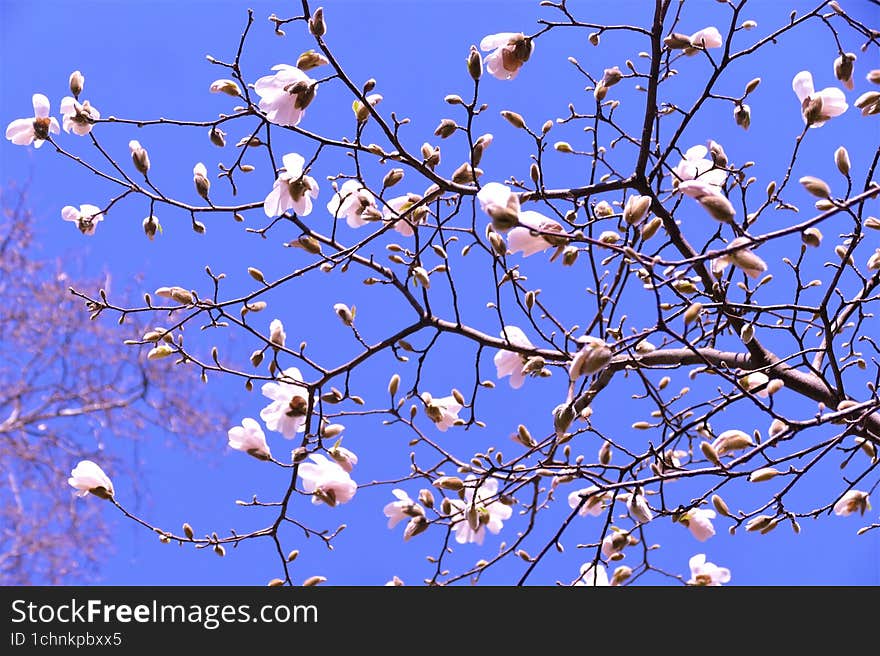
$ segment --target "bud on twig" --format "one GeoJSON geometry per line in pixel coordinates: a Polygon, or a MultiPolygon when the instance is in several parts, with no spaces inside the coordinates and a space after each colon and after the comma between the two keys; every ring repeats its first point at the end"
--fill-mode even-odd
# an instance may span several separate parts
{"type": "Polygon", "coordinates": [[[467,65],[468,71],[473,80],[476,81],[480,79],[482,75],[483,69],[482,59],[479,52],[475,46],[471,45],[467,61],[467,65]]]}
{"type": "Polygon", "coordinates": [[[72,94],[77,99],[84,87],[84,77],[80,71],[76,70],[69,76],[69,87],[72,94]]]}
{"type": "Polygon", "coordinates": [[[319,6],[313,13],[308,22],[310,33],[316,37],[322,37],[326,32],[326,24],[325,24],[323,8],[319,6]]]}

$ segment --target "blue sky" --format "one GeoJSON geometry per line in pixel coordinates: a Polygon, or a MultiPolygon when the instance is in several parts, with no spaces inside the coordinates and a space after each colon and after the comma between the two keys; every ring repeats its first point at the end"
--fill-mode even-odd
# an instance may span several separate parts
{"type": "MultiPolygon", "coordinates": [[[[241,64],[249,82],[313,46],[307,33],[291,24],[286,37],[274,36],[268,14],[283,16],[297,3],[185,2],[34,2],[0,0],[0,124],[31,114],[31,93],[46,93],[56,116],[72,70],[86,74],[84,94],[107,117],[209,120],[235,105],[229,97],[207,93],[211,81],[228,75],[205,57],[232,58],[250,5],[256,18],[241,64]]],[[[64,204],[104,203],[115,191],[89,172],[56,155],[48,145],[36,152],[2,141],[0,163],[3,181],[28,182],[46,255],[83,257],[87,276],[111,272],[114,290],[175,284],[205,289],[204,265],[228,274],[228,296],[253,289],[245,267],[258,266],[271,279],[303,263],[303,254],[280,246],[297,234],[281,229],[263,240],[226,216],[210,216],[206,235],[193,234],[187,214],[158,208],[165,234],[148,243],[139,225],[149,210],[144,200],[127,200],[114,208],[93,238],[84,238],[58,215],[64,204]]],[[[550,15],[532,2],[363,2],[327,0],[328,42],[354,81],[374,77],[384,98],[379,110],[412,118],[404,143],[414,148],[429,140],[440,117],[455,116],[443,96],[472,90],[463,62],[470,47],[488,33],[535,30],[535,17],[550,15]]],[[[186,520],[200,532],[254,529],[271,520],[269,514],[236,506],[235,499],[274,499],[284,488],[288,474],[226,448],[226,426],[217,426],[214,455],[197,457],[170,447],[160,434],[136,449],[122,443],[114,447],[142,472],[140,481],[113,478],[120,501],[155,524],[175,530],[186,520]]],[[[729,537],[723,520],[716,523],[718,534],[702,545],[665,519],[652,535],[660,566],[685,575],[689,556],[701,552],[732,571],[734,584],[880,584],[880,531],[856,538],[861,518],[822,517],[796,536],[785,526],[765,536],[742,533],[729,537]]],[[[717,103],[687,129],[685,147],[713,139],[723,144],[732,162],[753,161],[759,189],[781,174],[802,125],[790,80],[799,70],[812,70],[818,88],[833,85],[834,44],[826,30],[812,24],[732,68],[723,89],[734,95],[754,76],[763,81],[751,99],[753,125],[747,133],[733,124],[729,103],[717,103]]],[[[485,79],[480,96],[490,107],[476,133],[493,132],[495,141],[483,158],[484,182],[514,176],[527,180],[531,143],[497,116],[502,108],[520,112],[532,126],[566,115],[569,101],[587,110],[592,100],[583,79],[566,60],[571,55],[595,75],[648,49],[647,41],[607,34],[595,49],[580,31],[559,31],[539,40],[532,58],[514,83],[485,79]]],[[[399,529],[389,532],[381,512],[393,486],[362,487],[352,503],[331,510],[297,499],[305,522],[327,528],[347,524],[333,551],[291,529],[283,535],[285,547],[302,551],[294,567],[295,582],[317,573],[338,584],[380,585],[395,575],[412,584],[431,574],[425,555],[437,552],[439,535],[426,534],[404,544],[399,529]]],[[[204,551],[160,545],[151,533],[118,517],[108,503],[105,512],[113,527],[115,547],[99,572],[107,584],[260,584],[280,574],[270,541],[250,540],[221,560],[204,551]]],[[[336,300],[359,306],[358,326],[371,341],[410,318],[401,303],[380,289],[365,290],[354,271],[273,295],[272,314],[284,320],[290,343],[306,340],[313,356],[341,362],[357,350],[330,310],[336,300]]],[[[201,160],[214,172],[218,160],[230,162],[233,146],[249,127],[232,125],[223,152],[210,143],[203,128],[101,125],[94,129],[106,150],[127,165],[129,139],[137,139],[150,150],[153,180],[166,192],[194,201],[191,167],[201,160]]],[[[435,433],[465,459],[491,442],[511,450],[507,436],[520,422],[543,429],[549,409],[559,402],[561,381],[554,378],[515,393],[503,381],[479,400],[489,431],[435,433]]],[[[807,135],[795,175],[817,175],[836,182],[831,153],[844,143],[861,179],[880,138],[878,123],[851,111],[807,135]]],[[[343,442],[362,458],[353,475],[360,484],[406,474],[409,434],[380,422],[351,419],[343,442]]],[[[427,367],[425,387],[440,395],[469,386],[474,349],[450,339],[427,367]]],[[[351,100],[335,84],[322,86],[301,127],[339,139],[351,130],[351,100]]],[[[586,556],[574,547],[596,532],[588,517],[567,536],[567,550],[543,563],[529,582],[543,584],[573,579],[586,556]]],[[[755,31],[736,34],[742,46],[787,22],[790,9],[813,7],[807,3],[758,0],[742,16],[759,22],[755,31]]],[[[213,378],[209,384],[218,401],[232,407],[236,421],[259,413],[264,397],[244,391],[240,382],[213,378]]],[[[649,21],[648,2],[589,3],[581,12],[594,22],[649,21]]],[[[625,384],[614,384],[598,411],[607,431],[628,431],[633,411],[625,384]]],[[[380,403],[394,363],[387,358],[368,365],[356,383],[366,400],[380,403]]],[[[684,32],[726,23],[726,8],[708,0],[686,3],[684,32]]],[[[462,297],[474,324],[490,333],[498,332],[484,308],[491,285],[469,280],[462,297]]],[[[556,187],[581,184],[585,162],[550,151],[546,171],[556,187]]],[[[322,187],[312,219],[329,221],[323,209],[331,193],[325,176],[352,169],[347,158],[331,153],[313,173],[322,187]]],[[[522,266],[552,300],[563,301],[571,289],[556,284],[559,268],[540,267],[536,256],[522,266]]],[[[493,552],[517,530],[513,521],[499,537],[489,536],[484,547],[458,546],[450,563],[461,567],[493,552]]],[[[709,65],[696,56],[677,63],[680,75],[668,88],[675,98],[688,96],[690,79],[704,79],[709,65]]],[[[801,490],[805,505],[841,484],[835,460],[801,490]]],[[[264,166],[240,181],[239,199],[261,200],[271,187],[272,175],[264,166]]],[[[850,103],[867,87],[863,73],[880,65],[875,51],[858,55],[855,92],[846,93],[850,103]]],[[[848,0],[846,8],[873,27],[880,25],[880,9],[865,1],[848,0]]],[[[284,134],[275,154],[297,151],[309,157],[314,149],[295,135],[284,134]]],[[[87,139],[62,134],[59,141],[73,152],[98,161],[87,139]]],[[[587,147],[581,127],[557,126],[552,139],[587,147]]],[[[514,560],[483,578],[486,583],[508,583],[523,567],[514,560]]],[[[631,92],[617,115],[623,121],[638,119],[642,97],[631,92]]],[[[219,337],[225,350],[242,362],[253,346],[219,337]]],[[[442,142],[445,163],[463,160],[464,145],[442,142]]],[[[793,242],[760,253],[776,266],[793,242]]],[[[235,202],[222,181],[214,180],[215,201],[235,202]]],[[[277,434],[268,436],[274,452],[282,455],[290,445],[277,434]]],[[[260,227],[265,219],[257,209],[243,226],[260,227]]],[[[793,189],[791,198],[811,210],[808,196],[793,189]]],[[[855,52],[861,43],[844,33],[844,47],[855,52]]],[[[483,377],[494,377],[490,359],[483,358],[483,377]]],[[[770,217],[785,226],[788,214],[770,217]]],[[[791,398],[791,409],[808,408],[791,398]]],[[[405,485],[414,498],[419,486],[405,485]]]]}

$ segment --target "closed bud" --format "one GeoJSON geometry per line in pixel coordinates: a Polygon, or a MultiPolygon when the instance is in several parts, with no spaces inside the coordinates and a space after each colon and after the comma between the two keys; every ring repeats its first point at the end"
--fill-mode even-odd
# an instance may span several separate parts
{"type": "Polygon", "coordinates": [[[744,344],[749,344],[754,338],[754,328],[753,324],[745,324],[740,331],[740,338],[744,344]]]}
{"type": "Polygon", "coordinates": [[[441,489],[453,491],[458,491],[464,489],[464,484],[461,478],[450,476],[441,476],[432,483],[433,486],[441,489]]]}
{"type": "Polygon", "coordinates": [[[252,366],[257,367],[262,363],[264,356],[263,351],[257,350],[251,354],[250,359],[252,366]]]}
{"type": "Polygon", "coordinates": [[[869,270],[880,270],[880,247],[868,258],[866,265],[869,270]]]}
{"type": "Polygon", "coordinates": [[[652,238],[657,232],[662,225],[662,221],[659,217],[655,217],[647,223],[641,227],[641,238],[646,241],[652,238]]]}
{"type": "Polygon", "coordinates": [[[734,116],[736,124],[744,129],[748,130],[750,123],[750,106],[743,104],[736,104],[734,108],[734,116]]]}
{"type": "Polygon", "coordinates": [[[718,514],[728,517],[732,516],[726,503],[719,495],[715,494],[711,498],[712,503],[718,514]]]}
{"type": "Polygon", "coordinates": [[[383,180],[383,188],[388,188],[392,187],[400,182],[404,177],[404,170],[401,168],[394,168],[389,171],[385,176],[383,180]]]}
{"type": "Polygon", "coordinates": [[[313,50],[308,50],[299,56],[296,63],[296,67],[305,72],[318,67],[329,64],[329,62],[323,55],[313,50]]]}
{"type": "Polygon", "coordinates": [[[324,18],[323,8],[319,6],[313,13],[308,22],[310,33],[317,37],[322,37],[326,32],[326,24],[324,18]]]}
{"type": "Polygon", "coordinates": [[[568,246],[563,249],[562,261],[564,266],[572,266],[576,261],[578,257],[580,252],[578,248],[574,246],[568,246]]]}
{"type": "Polygon", "coordinates": [[[389,395],[393,397],[397,392],[399,388],[400,381],[400,377],[398,374],[394,374],[389,381],[388,387],[388,391],[389,395]]]}
{"type": "Polygon", "coordinates": [[[701,442],[700,447],[701,451],[706,458],[712,463],[717,466],[721,466],[721,462],[717,453],[709,442],[701,442]]]}
{"type": "Polygon", "coordinates": [[[84,77],[80,71],[76,70],[69,76],[69,87],[72,94],[77,99],[83,89],[84,83],[84,77]]]}
{"type": "Polygon", "coordinates": [[[346,305],[342,303],[336,303],[333,307],[334,311],[346,327],[352,327],[355,316],[356,310],[354,307],[350,308],[346,305]]]}
{"type": "Polygon", "coordinates": [[[853,77],[854,67],[854,62],[857,56],[853,53],[844,53],[836,58],[833,65],[834,73],[836,78],[843,83],[846,88],[851,91],[854,87],[853,77]]]}
{"type": "Polygon", "coordinates": [[[862,116],[874,115],[880,113],[880,92],[871,91],[861,94],[854,102],[854,105],[861,110],[862,116]]]}
{"type": "Polygon", "coordinates": [[[640,196],[630,196],[627,200],[624,208],[623,217],[625,222],[631,226],[635,226],[641,223],[646,216],[651,206],[652,200],[651,196],[642,195],[640,196]]]}
{"type": "Polygon", "coordinates": [[[616,66],[604,70],[602,81],[602,84],[607,87],[613,86],[623,79],[623,75],[618,66],[616,66]]]}
{"type": "Polygon", "coordinates": [[[611,586],[618,586],[622,584],[631,577],[633,568],[623,565],[616,568],[612,576],[610,583],[611,586]]]}
{"type": "Polygon", "coordinates": [[[144,232],[148,238],[152,241],[157,233],[157,232],[161,232],[161,226],[158,220],[155,216],[151,215],[144,219],[142,223],[144,232]]]}
{"type": "Polygon", "coordinates": [[[442,139],[448,138],[450,136],[456,131],[457,125],[452,119],[442,119],[437,128],[435,129],[434,134],[442,139]]]}
{"type": "Polygon", "coordinates": [[[813,247],[817,247],[821,244],[822,238],[822,234],[818,228],[807,228],[802,234],[802,240],[804,244],[813,247]]]}
{"type": "Polygon", "coordinates": [[[467,184],[475,182],[477,178],[481,176],[483,172],[482,169],[477,168],[473,168],[469,162],[464,162],[454,171],[451,177],[452,181],[458,184],[467,184]]]}
{"type": "Polygon", "coordinates": [[[264,275],[262,271],[254,267],[248,267],[247,270],[248,274],[255,280],[261,283],[265,283],[264,275]]]}
{"type": "Polygon", "coordinates": [[[600,448],[598,453],[598,457],[600,464],[606,466],[610,464],[612,460],[613,453],[612,448],[610,442],[605,441],[600,448]]]}
{"type": "Polygon", "coordinates": [[[132,139],[129,144],[132,160],[136,168],[141,174],[146,175],[150,167],[150,160],[147,152],[138,141],[132,139]]]}
{"type": "Polygon", "coordinates": [[[472,45],[470,48],[469,54],[467,58],[467,65],[468,71],[473,80],[476,81],[481,78],[483,71],[482,57],[476,47],[472,45]]]}
{"type": "Polygon", "coordinates": [[[841,146],[835,151],[834,155],[835,163],[841,174],[848,177],[850,172],[851,164],[848,152],[845,147],[841,146]]]}
{"type": "Polygon", "coordinates": [[[875,217],[871,216],[864,220],[864,227],[869,228],[876,230],[880,230],[880,220],[875,217]]]}
{"type": "Polygon", "coordinates": [[[830,198],[831,194],[829,186],[821,179],[811,176],[804,176],[799,179],[800,184],[802,184],[808,192],[817,197],[825,199],[830,198]]]}
{"type": "Polygon", "coordinates": [[[537,163],[533,162],[530,166],[530,177],[534,184],[538,185],[540,178],[540,170],[537,163]]]}
{"type": "Polygon", "coordinates": [[[200,162],[193,167],[193,180],[198,194],[206,200],[208,200],[210,185],[210,181],[207,177],[207,171],[205,165],[200,162]]]}
{"type": "Polygon", "coordinates": [[[306,578],[302,583],[302,587],[311,587],[319,585],[327,581],[327,577],[317,575],[306,578]]]}
{"type": "Polygon", "coordinates": [[[602,102],[605,98],[607,94],[607,87],[601,80],[595,87],[593,93],[594,97],[597,102],[602,102]]]}
{"type": "Polygon", "coordinates": [[[510,124],[517,128],[521,129],[525,129],[525,123],[523,117],[519,114],[515,112],[507,110],[503,110],[500,115],[507,120],[510,124]]]}
{"type": "Polygon", "coordinates": [[[191,540],[194,536],[194,532],[192,528],[188,523],[184,523],[182,528],[184,533],[187,538],[191,540]]]}
{"type": "Polygon", "coordinates": [[[745,90],[745,95],[751,94],[759,85],[761,82],[761,78],[758,77],[753,79],[746,85],[745,90]]]}
{"type": "Polygon", "coordinates": [[[564,141],[559,141],[554,143],[554,149],[559,152],[566,153],[573,153],[574,151],[569,143],[564,141]]]}
{"type": "Polygon", "coordinates": [[[682,49],[691,47],[693,44],[689,36],[678,33],[671,33],[663,41],[667,48],[672,49],[682,49]]]}
{"type": "Polygon", "coordinates": [[[210,93],[222,93],[234,97],[239,97],[241,94],[241,90],[235,81],[228,79],[220,79],[214,81],[210,86],[210,93]]]}
{"type": "Polygon", "coordinates": [[[709,151],[714,164],[718,167],[727,167],[728,163],[728,158],[722,146],[713,140],[709,140],[709,151]]]}
{"type": "Polygon", "coordinates": [[[770,525],[773,520],[772,516],[764,515],[759,515],[749,520],[746,524],[746,531],[762,531],[770,525]]]}
{"type": "Polygon", "coordinates": [[[706,194],[697,200],[707,212],[715,219],[721,222],[732,223],[735,216],[735,210],[731,202],[724,196],[716,194],[706,194]]]}
{"type": "Polygon", "coordinates": [[[701,303],[695,302],[688,307],[684,313],[684,320],[686,325],[687,325],[695,321],[700,315],[703,307],[701,303]]]}
{"type": "Polygon", "coordinates": [[[781,473],[776,469],[772,467],[764,467],[756,470],[750,473],[748,479],[751,482],[762,482],[770,480],[781,473]]]}
{"type": "Polygon", "coordinates": [[[588,39],[592,46],[598,46],[600,42],[600,34],[597,32],[593,32],[588,35],[588,39]]]}

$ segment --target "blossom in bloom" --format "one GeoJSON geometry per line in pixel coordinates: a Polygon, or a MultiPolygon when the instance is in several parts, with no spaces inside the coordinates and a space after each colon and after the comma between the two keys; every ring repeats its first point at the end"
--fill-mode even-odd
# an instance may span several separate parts
{"type": "Polygon", "coordinates": [[[99,207],[89,204],[82,204],[78,210],[73,206],[66,206],[62,208],[61,213],[62,218],[66,221],[74,222],[80,231],[85,235],[90,236],[94,234],[98,222],[103,220],[103,215],[99,207]]]}
{"type": "Polygon", "coordinates": [[[259,107],[273,123],[288,126],[295,126],[299,124],[307,107],[315,97],[317,86],[317,82],[295,66],[280,64],[271,68],[277,73],[259,78],[254,85],[254,89],[260,97],[259,107]]]}
{"type": "MultiPolygon", "coordinates": [[[[498,350],[493,358],[499,379],[510,375],[510,386],[515,389],[520,388],[524,383],[526,372],[524,368],[527,359],[519,353],[506,350],[498,350]]],[[[535,346],[530,342],[521,329],[515,326],[505,326],[501,334],[513,345],[531,350],[535,346]]]]}
{"type": "Polygon", "coordinates": [[[385,583],[384,586],[389,586],[400,587],[405,585],[402,579],[395,575],[393,578],[385,583]]]}
{"type": "Polygon", "coordinates": [[[859,512],[862,516],[866,511],[871,509],[868,493],[857,490],[848,490],[835,504],[833,508],[835,515],[840,516],[847,516],[855,512],[859,512]]]}
{"type": "Polygon", "coordinates": [[[532,40],[527,38],[521,33],[499,33],[484,37],[481,41],[480,48],[483,52],[493,51],[485,59],[486,68],[491,75],[500,80],[510,80],[515,78],[523,65],[530,57],[534,47],[532,40]]]}
{"type": "Polygon", "coordinates": [[[396,197],[386,201],[386,206],[383,210],[383,220],[387,222],[394,222],[394,229],[403,236],[410,237],[414,235],[413,226],[421,222],[419,219],[423,219],[427,214],[427,212],[421,213],[421,217],[416,216],[417,212],[411,212],[405,218],[401,218],[417,203],[423,198],[417,194],[409,193],[403,196],[396,197]]]}
{"type": "Polygon", "coordinates": [[[461,544],[472,543],[482,545],[485,538],[486,530],[497,535],[503,527],[503,522],[512,516],[512,508],[499,500],[493,500],[497,493],[498,487],[498,480],[490,478],[478,483],[478,479],[470,475],[465,481],[464,494],[464,499],[451,499],[450,503],[454,509],[452,514],[461,517],[455,524],[456,541],[461,544]]]}
{"type": "Polygon", "coordinates": [[[372,193],[368,190],[357,180],[347,180],[328,202],[327,209],[335,218],[345,218],[348,225],[353,228],[357,228],[366,224],[369,218],[382,218],[376,206],[375,199],[372,193]]]}
{"type": "Polygon", "coordinates": [[[577,490],[569,494],[568,499],[569,506],[574,509],[579,507],[578,514],[583,517],[590,516],[599,516],[604,510],[604,502],[607,497],[607,493],[600,493],[600,489],[596,486],[589,486],[589,487],[577,490]]]}
{"type": "Polygon", "coordinates": [[[834,60],[833,67],[834,73],[836,78],[843,83],[846,88],[851,91],[854,89],[854,82],[853,77],[854,69],[853,65],[857,58],[855,54],[850,52],[842,54],[834,60]]]}
{"type": "Polygon", "coordinates": [[[6,138],[16,145],[29,145],[33,143],[35,148],[39,148],[48,137],[50,133],[60,134],[60,127],[56,117],[49,117],[50,109],[50,103],[46,96],[38,93],[33,95],[32,100],[34,111],[34,117],[13,120],[6,128],[6,138]]]}
{"type": "Polygon", "coordinates": [[[411,499],[405,491],[400,489],[393,489],[392,494],[396,497],[397,501],[391,502],[385,505],[383,509],[384,515],[389,518],[388,525],[388,529],[393,529],[401,520],[408,520],[417,516],[424,516],[424,511],[420,505],[411,499]]]}
{"type": "Polygon", "coordinates": [[[357,489],[357,484],[339,464],[321,454],[310,454],[310,459],[314,462],[300,464],[298,471],[302,479],[305,492],[312,494],[312,502],[317,505],[323,503],[332,507],[350,501],[357,489]]]}
{"type": "Polygon", "coordinates": [[[610,586],[609,578],[605,566],[599,562],[595,567],[592,563],[584,563],[580,569],[580,575],[578,579],[574,584],[576,586],[588,586],[605,587],[610,586]]]}
{"type": "Polygon", "coordinates": [[[705,145],[696,145],[686,151],[684,157],[672,171],[673,183],[677,185],[682,182],[690,180],[697,180],[720,189],[725,183],[727,176],[727,171],[722,168],[716,167],[716,163],[711,158],[707,158],[709,151],[705,145]]]}
{"type": "Polygon", "coordinates": [[[308,407],[307,388],[303,382],[302,375],[298,368],[292,367],[285,370],[280,381],[265,383],[261,390],[263,395],[272,400],[270,404],[261,410],[260,416],[269,430],[280,432],[285,438],[292,439],[296,433],[305,431],[306,414],[308,407]]]}
{"type": "Polygon", "coordinates": [[[62,99],[60,107],[62,114],[62,127],[67,134],[72,131],[79,136],[84,136],[90,132],[94,122],[100,118],[100,112],[87,101],[80,103],[73,97],[67,96],[62,99]]]}
{"type": "Polygon", "coordinates": [[[458,413],[464,407],[452,396],[433,398],[429,393],[425,392],[420,395],[422,399],[426,404],[426,414],[435,424],[438,429],[444,432],[456,422],[459,420],[458,413]]]}
{"type": "Polygon", "coordinates": [[[244,418],[241,426],[236,426],[228,430],[228,445],[233,449],[241,451],[261,460],[269,460],[271,457],[271,453],[267,443],[265,435],[258,422],[251,418],[244,418]]]}
{"type": "Polygon", "coordinates": [[[266,215],[270,217],[279,216],[291,208],[298,216],[306,216],[312,212],[312,200],[318,197],[319,188],[314,178],[304,174],[303,170],[305,162],[304,158],[296,153],[290,153],[283,156],[282,160],[284,166],[276,179],[272,189],[265,199],[263,205],[266,215]]]}
{"type": "Polygon", "coordinates": [[[720,48],[723,44],[723,39],[718,29],[712,25],[696,32],[688,37],[693,47],[688,47],[683,50],[685,55],[692,55],[697,53],[700,47],[707,49],[710,48],[720,48]]]}
{"type": "Polygon", "coordinates": [[[69,485],[78,490],[77,496],[83,497],[90,493],[105,499],[109,499],[113,497],[114,491],[112,483],[110,479],[102,469],[95,462],[88,460],[84,460],[79,462],[71,472],[70,478],[68,480],[69,485]]]}
{"type": "Polygon", "coordinates": [[[478,193],[477,197],[482,209],[492,220],[493,227],[500,232],[505,232],[516,226],[519,222],[520,206],[518,195],[512,192],[510,188],[500,183],[490,182],[483,186],[478,193]]]}
{"type": "Polygon", "coordinates": [[[518,218],[520,226],[511,229],[507,235],[508,245],[511,253],[522,252],[525,257],[544,251],[552,247],[564,246],[568,241],[563,237],[557,237],[556,234],[564,234],[565,230],[561,224],[535,211],[521,211],[518,218]],[[552,234],[538,234],[540,233],[554,233],[552,234]]]}
{"type": "Polygon", "coordinates": [[[709,509],[695,508],[688,511],[680,520],[691,532],[698,541],[702,542],[715,535],[715,530],[711,520],[716,517],[715,511],[709,509]]]}
{"type": "Polygon", "coordinates": [[[332,459],[338,464],[347,472],[351,472],[358,461],[358,456],[352,451],[337,444],[327,451],[332,459]]]}
{"type": "MultiPolygon", "coordinates": [[[[712,260],[711,267],[713,274],[720,276],[727,266],[732,264],[743,271],[747,276],[754,279],[760,277],[767,269],[766,263],[757,255],[747,248],[739,248],[738,250],[727,253],[712,260]]],[[[751,243],[749,239],[745,237],[738,237],[729,243],[728,248],[736,247],[742,245],[751,243]]]]}
{"type": "Polygon", "coordinates": [[[691,572],[691,579],[687,582],[689,585],[712,586],[720,586],[721,584],[729,582],[731,577],[729,569],[719,567],[713,563],[707,562],[705,554],[695,554],[689,561],[689,565],[691,572]]]}
{"type": "Polygon", "coordinates": [[[843,90],[833,87],[828,87],[817,92],[814,88],[813,77],[809,71],[801,71],[793,78],[792,87],[801,104],[802,116],[805,123],[814,128],[824,125],[829,119],[843,114],[848,108],[843,90]]]}

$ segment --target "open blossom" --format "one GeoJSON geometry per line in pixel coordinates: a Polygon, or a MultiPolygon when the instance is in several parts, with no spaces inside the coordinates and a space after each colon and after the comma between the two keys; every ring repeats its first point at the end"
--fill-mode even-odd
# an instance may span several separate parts
{"type": "Polygon", "coordinates": [[[260,415],[269,430],[280,432],[286,439],[291,439],[299,432],[304,432],[308,405],[308,390],[304,384],[301,372],[295,366],[284,370],[282,378],[279,382],[270,382],[263,385],[261,390],[263,395],[272,400],[270,404],[261,410],[260,415]]]}
{"type": "Polygon", "coordinates": [[[310,454],[310,459],[314,462],[300,464],[298,472],[302,480],[305,492],[312,494],[312,502],[317,505],[323,503],[332,507],[350,501],[356,492],[357,484],[340,465],[321,454],[310,454]]]}
{"type": "Polygon", "coordinates": [[[803,121],[812,128],[820,127],[831,118],[841,115],[849,108],[842,90],[834,87],[827,87],[817,92],[814,88],[813,77],[809,71],[801,71],[793,78],[792,87],[801,104],[803,121]]]}
{"type": "Polygon", "coordinates": [[[384,506],[383,511],[384,515],[389,518],[388,524],[388,528],[393,529],[400,521],[407,520],[419,516],[424,516],[424,511],[418,503],[412,500],[404,490],[398,489],[393,489],[392,493],[398,501],[388,503],[384,506]]]}
{"type": "Polygon", "coordinates": [[[357,180],[347,180],[328,202],[327,209],[335,218],[345,218],[348,225],[353,228],[361,227],[368,222],[366,217],[375,218],[380,218],[381,214],[377,210],[374,195],[357,180]]]}
{"type": "MultiPolygon", "coordinates": [[[[766,263],[757,255],[747,248],[741,248],[733,252],[727,253],[712,260],[711,267],[713,274],[720,276],[727,266],[732,264],[743,271],[747,276],[754,279],[760,277],[767,269],[766,263]]],[[[728,248],[750,243],[750,239],[743,237],[739,237],[730,242],[728,248]]]]}
{"type": "Polygon", "coordinates": [[[589,487],[574,491],[569,494],[568,499],[569,506],[573,509],[580,507],[578,514],[583,517],[590,516],[600,516],[604,510],[604,502],[607,497],[607,493],[600,493],[600,489],[596,486],[589,486],[589,487]]]}
{"type": "Polygon", "coordinates": [[[261,460],[267,460],[271,458],[271,453],[266,440],[266,437],[258,422],[251,418],[244,418],[241,426],[236,426],[228,430],[228,445],[233,449],[241,451],[261,460]]]}
{"type": "Polygon", "coordinates": [[[288,153],[282,157],[284,168],[278,175],[272,189],[264,200],[264,211],[268,217],[279,216],[291,208],[298,216],[306,216],[312,212],[312,200],[318,197],[319,188],[314,178],[303,173],[305,161],[303,157],[296,153],[288,153]]]}
{"type": "Polygon", "coordinates": [[[429,393],[425,392],[420,395],[422,399],[426,404],[426,414],[435,424],[438,429],[444,432],[455,423],[459,419],[458,414],[463,406],[452,396],[433,398],[429,393]]]}
{"type": "Polygon", "coordinates": [[[455,524],[456,541],[461,544],[472,543],[482,545],[485,538],[486,530],[497,535],[503,527],[503,522],[511,517],[513,508],[494,498],[497,494],[498,482],[494,477],[478,483],[476,477],[470,476],[465,480],[464,499],[451,499],[450,503],[454,509],[452,513],[455,524]]]}
{"type": "Polygon", "coordinates": [[[500,232],[505,232],[516,226],[519,222],[520,206],[518,195],[512,192],[510,188],[500,183],[490,182],[483,186],[478,193],[477,197],[482,209],[492,220],[493,227],[500,232]]]}
{"type": "Polygon", "coordinates": [[[715,530],[711,520],[716,517],[715,511],[709,509],[695,508],[690,510],[681,518],[681,522],[686,525],[696,539],[702,542],[715,535],[715,530]]]}
{"type": "MultiPolygon", "coordinates": [[[[689,37],[691,43],[695,46],[700,46],[703,48],[717,48],[723,46],[723,39],[718,29],[712,25],[696,32],[689,37]]],[[[699,51],[697,47],[689,47],[684,49],[684,55],[692,55],[699,51]]]]}
{"type": "Polygon", "coordinates": [[[486,68],[491,75],[500,80],[510,80],[515,78],[523,65],[530,57],[534,47],[532,40],[527,38],[521,33],[499,33],[484,37],[481,41],[480,48],[483,52],[493,51],[485,59],[486,68]]]}
{"type": "Polygon", "coordinates": [[[272,67],[275,74],[262,77],[255,82],[254,89],[260,97],[259,107],[273,123],[288,126],[295,126],[299,124],[307,107],[315,97],[317,86],[317,82],[295,66],[280,64],[272,67]]]}
{"type": "Polygon", "coordinates": [[[696,145],[686,151],[684,157],[672,171],[674,185],[689,180],[697,180],[719,188],[723,186],[727,177],[727,171],[722,168],[717,168],[715,163],[711,158],[707,158],[709,151],[705,145],[696,145]]]}
{"type": "Polygon", "coordinates": [[[595,566],[591,563],[584,563],[580,569],[580,575],[574,586],[588,586],[605,587],[610,586],[607,570],[603,564],[599,563],[595,566]]]}
{"type": "Polygon", "coordinates": [[[544,233],[564,234],[565,230],[561,224],[535,211],[520,211],[519,216],[520,226],[511,229],[507,235],[508,247],[512,253],[522,252],[525,257],[544,251],[552,247],[564,246],[568,241],[563,237],[558,237],[548,234],[537,234],[544,233]]]}
{"type": "Polygon", "coordinates": [[[99,207],[89,204],[82,204],[78,210],[73,206],[66,206],[62,208],[61,213],[62,218],[66,221],[74,222],[80,231],[85,235],[90,236],[94,234],[98,222],[103,221],[103,215],[99,207]]]}
{"type": "Polygon", "coordinates": [[[847,516],[855,512],[863,516],[866,511],[871,509],[868,493],[857,490],[849,490],[835,504],[833,509],[836,516],[847,516]]]}
{"type": "Polygon", "coordinates": [[[102,469],[95,462],[88,460],[83,460],[78,463],[71,473],[68,483],[73,487],[78,490],[77,496],[83,497],[90,493],[105,499],[109,499],[113,497],[114,491],[112,483],[110,479],[102,469]]]}
{"type": "MultiPolygon", "coordinates": [[[[394,229],[403,236],[410,237],[414,235],[413,226],[419,223],[416,216],[416,212],[412,212],[405,218],[399,218],[404,215],[417,203],[423,199],[417,194],[409,193],[403,196],[396,197],[386,201],[386,206],[383,210],[383,220],[387,222],[394,222],[394,229]]],[[[428,213],[424,212],[419,218],[423,219],[428,213]]]]}
{"type": "Polygon", "coordinates": [[[50,109],[50,103],[46,96],[38,93],[33,95],[32,100],[34,111],[34,117],[13,120],[6,128],[6,138],[16,145],[29,145],[33,143],[35,148],[39,148],[48,137],[50,133],[60,134],[60,127],[56,117],[49,117],[50,109]]]}
{"type": "Polygon", "coordinates": [[[731,577],[729,569],[719,567],[713,563],[707,562],[705,554],[695,554],[689,561],[689,565],[691,572],[691,578],[688,582],[689,585],[712,586],[720,586],[721,584],[729,582],[731,577]]]}
{"type": "Polygon", "coordinates": [[[100,112],[87,101],[80,103],[73,97],[67,96],[62,99],[60,107],[62,114],[62,127],[67,134],[72,131],[79,136],[84,136],[90,132],[94,122],[100,118],[100,112]]]}
{"type": "MultiPolygon", "coordinates": [[[[522,354],[512,351],[498,350],[493,359],[496,367],[497,375],[499,379],[510,375],[510,386],[515,389],[520,388],[524,383],[526,372],[524,368],[526,360],[522,354]]],[[[535,346],[530,342],[521,329],[515,326],[505,326],[502,332],[502,337],[505,337],[514,346],[531,349],[535,346]]]]}

